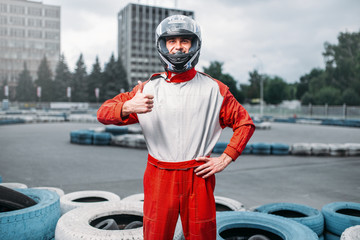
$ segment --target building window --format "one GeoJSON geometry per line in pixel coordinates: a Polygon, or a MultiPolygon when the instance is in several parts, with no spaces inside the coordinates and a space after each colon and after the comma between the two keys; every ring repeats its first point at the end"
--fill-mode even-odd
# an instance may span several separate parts
{"type": "Polygon", "coordinates": [[[28,30],[28,37],[33,38],[40,38],[38,39],[42,38],[42,31],[40,30],[28,30]]]}
{"type": "Polygon", "coordinates": [[[24,26],[25,24],[25,18],[21,17],[15,17],[11,16],[9,19],[9,23],[13,25],[20,26],[24,26]]]}
{"type": "Polygon", "coordinates": [[[40,19],[33,19],[29,18],[28,21],[28,26],[35,27],[42,27],[42,20],[40,19]]]}
{"type": "Polygon", "coordinates": [[[47,32],[49,31],[45,32],[45,38],[48,39],[57,39],[55,40],[59,39],[60,35],[58,32],[47,32]]]}
{"type": "Polygon", "coordinates": [[[25,37],[25,31],[24,29],[20,29],[12,28],[10,31],[10,36],[17,37],[25,37]]]}
{"type": "Polygon", "coordinates": [[[47,17],[56,18],[60,18],[60,14],[59,10],[53,9],[45,9],[45,16],[47,17]]]}
{"type": "Polygon", "coordinates": [[[37,16],[42,16],[42,10],[41,8],[29,7],[28,8],[28,15],[37,16]]]}
{"type": "Polygon", "coordinates": [[[60,29],[60,22],[58,21],[45,20],[45,28],[54,29],[60,29]]]}
{"type": "Polygon", "coordinates": [[[0,36],[7,36],[7,28],[3,27],[0,27],[0,36]]]}
{"type": "Polygon", "coordinates": [[[5,16],[0,16],[0,24],[7,24],[7,17],[5,16]]]}
{"type": "Polygon", "coordinates": [[[10,13],[20,14],[24,14],[25,12],[25,8],[21,6],[14,5],[10,5],[10,13]]]}
{"type": "Polygon", "coordinates": [[[0,12],[7,12],[7,5],[6,4],[2,4],[1,2],[0,7],[0,12]]]}

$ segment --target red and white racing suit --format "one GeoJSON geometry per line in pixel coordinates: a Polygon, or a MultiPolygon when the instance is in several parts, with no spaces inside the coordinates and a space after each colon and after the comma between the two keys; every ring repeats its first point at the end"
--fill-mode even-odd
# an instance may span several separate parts
{"type": "Polygon", "coordinates": [[[145,137],[149,154],[147,167],[144,176],[144,239],[172,239],[177,220],[180,213],[185,239],[202,239],[207,240],[216,239],[216,213],[214,195],[215,179],[214,175],[205,179],[196,175],[193,169],[204,163],[193,160],[198,157],[209,156],[220,136],[222,128],[231,127],[234,132],[230,142],[224,152],[234,160],[240,155],[255,130],[255,126],[246,110],[239,104],[230,92],[227,86],[205,74],[197,72],[194,68],[186,72],[167,77],[166,73],[155,74],[144,84],[143,93],[154,95],[154,105],[152,111],[145,114],[131,114],[125,117],[121,117],[121,113],[124,102],[134,97],[138,89],[139,85],[130,92],[122,93],[107,101],[99,108],[97,116],[99,121],[104,124],[125,125],[139,122],[145,137]]]}

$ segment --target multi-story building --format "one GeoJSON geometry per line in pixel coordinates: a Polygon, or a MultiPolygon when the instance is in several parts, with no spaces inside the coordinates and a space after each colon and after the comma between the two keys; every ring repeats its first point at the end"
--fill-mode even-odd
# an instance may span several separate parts
{"type": "Polygon", "coordinates": [[[16,85],[19,74],[24,68],[24,61],[34,80],[36,78],[39,65],[45,55],[49,63],[50,68],[54,73],[60,54],[60,6],[46,5],[40,2],[29,1],[25,0],[0,0],[0,83],[7,79],[9,86],[16,85]]]}
{"type": "Polygon", "coordinates": [[[192,11],[167,8],[130,3],[118,13],[118,55],[122,61],[127,74],[128,81],[130,86],[136,85],[138,80],[144,81],[148,79],[151,74],[164,71],[164,69],[160,61],[155,45],[155,30],[159,23],[165,18],[172,15],[181,14],[194,18],[194,12],[192,11]]]}

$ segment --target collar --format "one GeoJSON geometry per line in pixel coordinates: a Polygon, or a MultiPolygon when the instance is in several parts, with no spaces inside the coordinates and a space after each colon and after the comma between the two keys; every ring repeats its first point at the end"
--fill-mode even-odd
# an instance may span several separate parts
{"type": "Polygon", "coordinates": [[[166,81],[168,82],[175,83],[179,83],[186,82],[192,80],[195,76],[197,72],[194,67],[191,69],[185,72],[179,73],[176,74],[176,73],[168,71],[166,81]]]}

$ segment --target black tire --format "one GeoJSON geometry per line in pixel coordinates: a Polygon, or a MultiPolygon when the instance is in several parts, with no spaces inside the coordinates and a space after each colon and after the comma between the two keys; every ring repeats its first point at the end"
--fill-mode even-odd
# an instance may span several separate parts
{"type": "Polygon", "coordinates": [[[54,236],[56,224],[60,217],[61,213],[60,214],[59,196],[55,193],[50,191],[38,189],[18,189],[17,191],[30,197],[38,203],[36,205],[18,210],[0,213],[0,232],[1,240],[7,240],[24,239],[29,240],[52,239],[54,236]]]}
{"type": "Polygon", "coordinates": [[[326,226],[326,230],[334,234],[339,236],[348,228],[356,225],[360,225],[360,203],[348,202],[334,202],[323,206],[322,210],[325,220],[326,226]]]}
{"type": "Polygon", "coordinates": [[[317,234],[307,227],[297,222],[279,216],[257,212],[245,212],[234,211],[230,212],[217,212],[217,239],[220,240],[232,237],[238,237],[240,235],[248,238],[256,234],[260,234],[268,237],[271,239],[311,240],[317,240],[318,238],[317,234]]]}
{"type": "Polygon", "coordinates": [[[318,210],[314,208],[305,205],[290,203],[270,203],[272,204],[267,204],[257,207],[254,211],[261,212],[276,215],[289,218],[306,226],[313,230],[319,236],[323,233],[324,229],[324,219],[322,213],[318,210]]]}
{"type": "Polygon", "coordinates": [[[26,195],[12,189],[0,185],[0,212],[5,212],[10,211],[17,210],[33,206],[37,204],[34,200],[26,195]]]}

